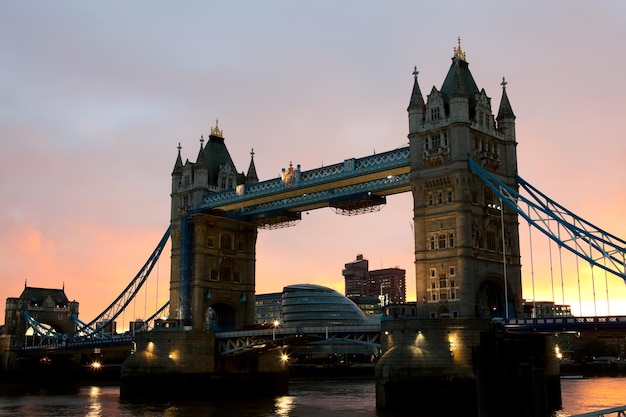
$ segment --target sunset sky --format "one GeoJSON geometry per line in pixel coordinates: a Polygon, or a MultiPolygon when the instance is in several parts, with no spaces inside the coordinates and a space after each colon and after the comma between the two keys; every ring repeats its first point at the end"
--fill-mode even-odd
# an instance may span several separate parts
{"type": "MultiPolygon", "coordinates": [[[[503,75],[508,82],[507,92],[516,116],[519,175],[573,212],[621,238],[626,238],[626,137],[624,127],[626,104],[626,2],[610,1],[497,2],[399,1],[247,1],[225,2],[120,1],[4,2],[0,7],[0,298],[18,297],[27,279],[28,286],[64,288],[69,298],[80,302],[80,317],[87,322],[107,307],[139,270],[168,226],[172,170],[180,141],[183,159],[196,160],[201,135],[207,136],[217,118],[238,171],[247,171],[252,147],[260,180],[275,178],[291,161],[306,170],[408,145],[407,109],[416,65],[423,95],[442,85],[459,35],[475,81],[492,99],[492,107],[497,113],[503,75]]],[[[305,282],[329,286],[343,292],[342,268],[359,254],[370,260],[370,269],[398,266],[407,270],[407,297],[415,300],[411,194],[390,196],[381,212],[346,218],[326,209],[304,213],[298,227],[259,232],[257,247],[257,293],[278,292],[286,285],[305,282]]],[[[553,270],[551,277],[548,241],[533,232],[532,275],[527,225],[521,222],[524,298],[533,299],[532,278],[537,300],[552,300],[551,279],[556,282],[555,301],[562,302],[558,248],[552,246],[553,270]]],[[[589,267],[580,263],[584,314],[626,314],[626,286],[621,278],[594,269],[597,304],[594,308],[589,267]],[[605,281],[612,300],[607,308],[605,281]]],[[[168,297],[169,243],[147,289],[123,321],[149,314],[168,297]]],[[[565,300],[579,314],[576,262],[564,252],[565,300]]]]}

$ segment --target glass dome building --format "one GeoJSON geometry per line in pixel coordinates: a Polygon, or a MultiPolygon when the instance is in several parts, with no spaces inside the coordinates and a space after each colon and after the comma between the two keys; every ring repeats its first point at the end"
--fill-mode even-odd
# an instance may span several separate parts
{"type": "Polygon", "coordinates": [[[284,287],[282,295],[282,325],[288,327],[305,326],[309,327],[326,326],[339,326],[362,325],[371,323],[361,309],[352,301],[335,290],[318,285],[310,284],[299,284],[284,287]]]}

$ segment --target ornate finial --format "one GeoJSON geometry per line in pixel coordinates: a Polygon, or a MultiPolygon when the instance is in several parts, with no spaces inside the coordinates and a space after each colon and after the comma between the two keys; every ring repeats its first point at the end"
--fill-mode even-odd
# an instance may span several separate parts
{"type": "Polygon", "coordinates": [[[179,154],[182,148],[181,144],[180,142],[179,142],[177,147],[179,154]]]}
{"type": "Polygon", "coordinates": [[[223,131],[219,129],[218,124],[218,119],[216,119],[216,121],[215,128],[214,126],[211,130],[211,135],[214,136],[218,137],[223,138],[223,131]]]}
{"type": "Polygon", "coordinates": [[[200,139],[201,147],[203,147],[204,139],[202,134],[200,139]]]}
{"type": "Polygon", "coordinates": [[[416,66],[414,66],[414,70],[412,74],[414,75],[414,79],[417,80],[417,76],[419,73],[419,71],[418,71],[416,66]]]}
{"type": "Polygon", "coordinates": [[[254,155],[254,150],[252,147],[250,154],[252,159],[253,159],[254,155]]]}
{"type": "Polygon", "coordinates": [[[503,90],[507,89],[506,88],[507,83],[508,84],[505,79],[505,77],[502,77],[502,81],[500,85],[502,86],[503,90]]]}
{"type": "Polygon", "coordinates": [[[462,51],[461,46],[461,40],[460,35],[457,40],[458,42],[458,46],[454,48],[454,58],[458,58],[464,61],[466,61],[466,56],[465,52],[462,51]]]}

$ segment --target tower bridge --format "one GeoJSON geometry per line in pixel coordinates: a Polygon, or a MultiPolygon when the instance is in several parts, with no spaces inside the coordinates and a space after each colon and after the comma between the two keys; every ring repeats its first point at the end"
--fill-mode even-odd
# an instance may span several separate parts
{"type": "MultiPolygon", "coordinates": [[[[420,398],[433,405],[449,400],[450,391],[464,404],[475,402],[488,415],[497,415],[480,398],[485,392],[515,401],[519,392],[532,399],[535,410],[552,410],[560,404],[559,368],[550,354],[551,336],[532,330],[542,325],[549,331],[588,325],[590,321],[542,323],[522,321],[522,281],[518,222],[521,217],[585,261],[625,280],[626,242],[573,215],[522,180],[517,171],[516,120],[503,78],[499,109],[492,109],[490,96],[474,80],[459,42],[441,88],[433,87],[424,100],[415,68],[408,110],[409,146],[306,171],[290,164],[280,177],[259,182],[252,151],[247,173],[237,170],[227,149],[224,134],[216,122],[205,144],[202,136],[196,162],[183,162],[180,145],[172,173],[170,226],[164,238],[171,240],[170,313],[165,329],[135,334],[136,352],[123,364],[121,392],[124,398],[147,394],[166,395],[174,387],[195,387],[186,394],[199,394],[198,387],[235,381],[234,390],[246,383],[267,388],[283,384],[285,365],[279,358],[281,347],[304,335],[299,329],[281,329],[276,340],[276,331],[242,332],[254,320],[256,241],[259,227],[269,229],[296,224],[301,212],[330,206],[341,214],[358,214],[378,209],[388,195],[410,191],[413,196],[414,258],[417,302],[407,307],[412,312],[388,316],[381,323],[381,332],[369,330],[347,336],[364,343],[380,343],[384,354],[376,366],[377,404],[380,408],[411,406],[420,398]],[[520,208],[520,188],[531,193],[527,208],[520,208]],[[232,352],[247,352],[233,361],[232,352]],[[571,234],[561,240],[561,228],[571,234]],[[213,323],[221,330],[218,334],[212,330],[213,323]],[[502,387],[513,387],[514,395],[502,387]]],[[[133,283],[147,274],[163,247],[163,242],[133,283]]],[[[594,325],[623,325],[623,319],[597,320],[594,325]]],[[[306,337],[321,337],[322,328],[306,333],[306,337]]],[[[113,305],[128,305],[128,297],[121,297],[113,305]]],[[[135,293],[140,285],[130,284],[129,293],[135,293]]],[[[344,330],[330,329],[338,335],[344,330]]]]}

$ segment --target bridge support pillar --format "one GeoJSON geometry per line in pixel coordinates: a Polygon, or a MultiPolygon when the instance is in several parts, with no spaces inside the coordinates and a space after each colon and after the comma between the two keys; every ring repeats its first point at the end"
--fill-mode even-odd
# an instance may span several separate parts
{"type": "Polygon", "coordinates": [[[476,355],[476,367],[479,383],[478,403],[481,416],[495,416],[502,415],[501,403],[507,404],[511,416],[519,416],[547,417],[561,407],[560,372],[554,349],[555,343],[553,335],[539,334],[513,334],[489,332],[481,334],[481,343],[476,355]]]}
{"type": "Polygon", "coordinates": [[[244,392],[250,396],[256,395],[261,396],[283,394],[287,392],[287,367],[280,359],[280,351],[271,351],[261,355],[245,355],[221,358],[217,352],[214,332],[188,331],[180,329],[163,329],[149,332],[140,332],[136,334],[136,351],[122,365],[120,384],[120,398],[127,400],[144,399],[154,401],[166,401],[179,398],[206,398],[220,396],[237,396],[244,392]]]}
{"type": "Polygon", "coordinates": [[[561,406],[559,369],[554,350],[554,342],[550,335],[526,334],[511,334],[495,332],[489,319],[428,319],[406,318],[381,322],[381,347],[384,353],[375,367],[377,408],[388,410],[403,409],[418,410],[426,415],[430,412],[436,415],[459,412],[465,415],[473,409],[479,417],[496,417],[504,414],[514,417],[547,417],[561,406]]]}

